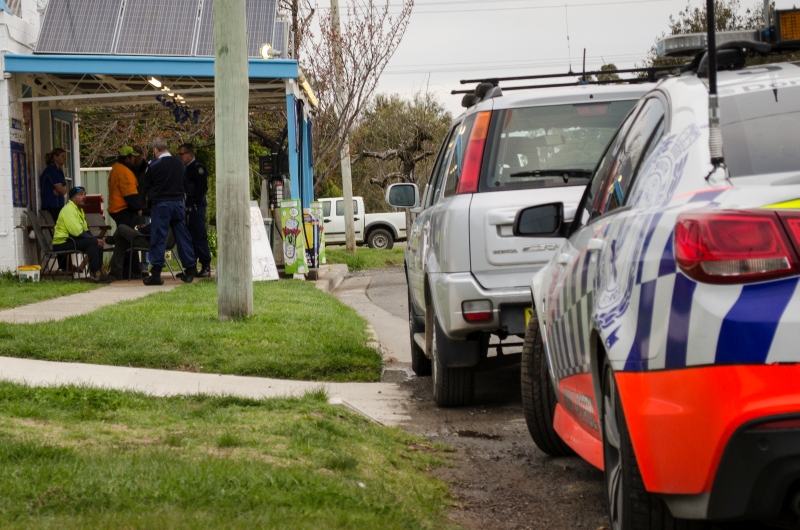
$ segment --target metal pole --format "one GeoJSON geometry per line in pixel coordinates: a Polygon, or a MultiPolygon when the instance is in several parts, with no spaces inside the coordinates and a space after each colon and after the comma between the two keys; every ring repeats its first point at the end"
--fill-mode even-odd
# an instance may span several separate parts
{"type": "Polygon", "coordinates": [[[229,320],[253,315],[253,306],[251,222],[249,205],[250,193],[248,141],[248,118],[249,84],[247,39],[246,32],[241,29],[246,27],[245,0],[226,0],[223,8],[215,10],[214,34],[215,44],[215,116],[217,199],[218,255],[217,271],[218,285],[218,319],[229,320]]]}
{"type": "MultiPolygon", "coordinates": [[[[347,253],[356,253],[352,182],[350,152],[349,142],[347,136],[347,130],[341,130],[343,144],[340,153],[344,207],[345,235],[347,253]]],[[[341,41],[341,26],[338,0],[331,0],[331,11],[334,52],[337,63],[336,68],[336,102],[340,119],[342,121],[346,105],[345,97],[341,41]]]]}
{"type": "Polygon", "coordinates": [[[764,0],[763,5],[764,27],[765,31],[768,32],[770,31],[771,23],[770,10],[771,0],[764,0]]]}
{"type": "Polygon", "coordinates": [[[709,86],[709,144],[712,164],[716,167],[724,164],[723,143],[720,125],[720,113],[717,86],[717,55],[714,0],[707,0],[707,8],[708,48],[707,52],[708,60],[709,86]]]}

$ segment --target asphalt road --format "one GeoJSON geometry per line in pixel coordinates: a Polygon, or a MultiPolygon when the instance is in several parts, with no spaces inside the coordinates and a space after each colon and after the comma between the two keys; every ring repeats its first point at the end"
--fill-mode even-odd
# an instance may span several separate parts
{"type": "MultiPolygon", "coordinates": [[[[431,377],[412,377],[402,384],[412,395],[407,407],[410,419],[402,428],[453,448],[453,466],[436,470],[436,474],[450,485],[455,502],[450,517],[468,529],[583,529],[600,530],[608,527],[603,473],[578,457],[554,458],[544,454],[533,444],[524,420],[520,395],[520,376],[518,367],[476,374],[476,397],[475,406],[457,409],[439,409],[433,404],[431,377]]],[[[353,273],[368,284],[366,294],[371,303],[407,323],[407,289],[402,267],[353,273]]],[[[757,524],[741,523],[736,525],[700,525],[691,527],[720,530],[768,528],[757,524]]],[[[408,348],[408,336],[394,333],[392,348],[408,348]]],[[[392,368],[405,365],[401,362],[392,364],[392,368]]],[[[410,373],[410,364],[404,367],[410,373]]]]}

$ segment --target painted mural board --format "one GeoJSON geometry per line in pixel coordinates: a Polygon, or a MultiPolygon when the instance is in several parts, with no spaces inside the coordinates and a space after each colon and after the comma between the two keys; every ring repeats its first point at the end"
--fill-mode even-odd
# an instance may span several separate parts
{"type": "Polygon", "coordinates": [[[285,274],[303,274],[308,273],[308,268],[305,262],[305,250],[303,232],[303,217],[301,204],[299,200],[291,200],[287,201],[281,201],[280,216],[281,214],[281,233],[283,237],[284,262],[285,274]]]}

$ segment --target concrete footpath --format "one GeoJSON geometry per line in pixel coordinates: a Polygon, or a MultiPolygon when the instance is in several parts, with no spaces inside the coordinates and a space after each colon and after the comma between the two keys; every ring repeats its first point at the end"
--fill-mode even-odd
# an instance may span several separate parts
{"type": "Polygon", "coordinates": [[[409,345],[409,329],[407,320],[399,318],[375,304],[369,297],[367,292],[373,280],[372,276],[365,275],[347,278],[334,293],[339,300],[354,309],[371,324],[384,353],[384,357],[387,364],[398,363],[411,363],[411,357],[409,345]]]}
{"type": "Polygon", "coordinates": [[[0,379],[35,386],[83,385],[120,390],[138,391],[157,396],[201,394],[229,395],[253,398],[268,398],[298,396],[309,390],[325,388],[332,404],[340,404],[366,416],[381,424],[392,426],[397,425],[409,419],[402,404],[408,399],[407,391],[392,383],[340,383],[293,381],[254,377],[183,372],[177,371],[57,362],[0,357],[0,379]]]}
{"type": "Polygon", "coordinates": [[[115,282],[91,291],[53,299],[15,308],[0,311],[0,322],[26,324],[49,321],[56,321],[85,314],[106,306],[143,297],[155,292],[163,292],[170,291],[182,282],[166,278],[163,286],[145,286],[141,280],[136,280],[115,282]]]}

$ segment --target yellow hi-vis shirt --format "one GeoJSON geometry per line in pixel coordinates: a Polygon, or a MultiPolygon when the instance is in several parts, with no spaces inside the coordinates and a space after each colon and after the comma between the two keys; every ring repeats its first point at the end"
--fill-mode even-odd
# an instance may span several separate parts
{"type": "Polygon", "coordinates": [[[70,200],[67,204],[60,212],[55,226],[52,244],[55,245],[61,244],[66,242],[68,237],[76,237],[84,232],[88,231],[88,227],[83,209],[76,206],[74,202],[70,200]]]}

